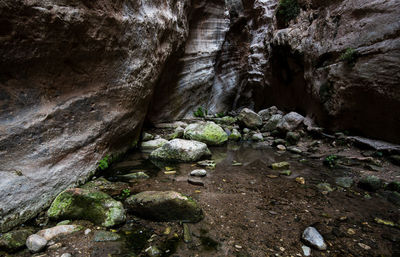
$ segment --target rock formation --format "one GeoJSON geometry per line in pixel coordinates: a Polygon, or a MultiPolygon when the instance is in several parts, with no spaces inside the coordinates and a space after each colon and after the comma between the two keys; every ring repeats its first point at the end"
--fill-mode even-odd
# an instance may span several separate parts
{"type": "Polygon", "coordinates": [[[116,1],[101,0],[97,1],[59,0],[43,1],[5,0],[0,2],[0,71],[0,230],[3,231],[34,216],[51,202],[55,196],[67,187],[85,180],[96,168],[97,162],[105,156],[125,149],[136,142],[153,90],[153,86],[167,58],[181,47],[188,34],[187,12],[190,4],[188,0],[116,1]]]}

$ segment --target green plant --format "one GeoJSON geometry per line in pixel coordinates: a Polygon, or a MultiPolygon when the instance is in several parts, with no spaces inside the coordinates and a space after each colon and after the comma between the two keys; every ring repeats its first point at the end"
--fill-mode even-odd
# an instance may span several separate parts
{"type": "Polygon", "coordinates": [[[297,1],[298,0],[280,0],[279,4],[277,8],[276,16],[279,28],[280,27],[287,27],[290,21],[296,18],[300,12],[300,7],[297,1]]]}
{"type": "Polygon", "coordinates": [[[350,65],[354,65],[359,55],[358,51],[352,48],[347,48],[345,52],[340,56],[339,60],[344,62],[350,65]]]}
{"type": "Polygon", "coordinates": [[[223,112],[218,112],[220,113],[216,113],[215,116],[218,118],[222,118],[226,116],[227,115],[223,112]]]}
{"type": "Polygon", "coordinates": [[[325,158],[323,163],[325,164],[323,165],[329,166],[327,167],[333,168],[335,165],[336,167],[338,156],[334,155],[330,155],[325,158]]]}
{"type": "Polygon", "coordinates": [[[130,189],[123,189],[120,196],[122,199],[125,199],[130,196],[130,189]]]}
{"type": "Polygon", "coordinates": [[[110,160],[110,156],[108,155],[105,156],[105,157],[98,162],[98,170],[104,170],[108,168],[110,163],[109,164],[110,160]]]}
{"type": "Polygon", "coordinates": [[[206,109],[202,107],[198,107],[196,111],[193,112],[193,115],[196,117],[200,117],[204,118],[208,113],[207,109],[206,109]]]}

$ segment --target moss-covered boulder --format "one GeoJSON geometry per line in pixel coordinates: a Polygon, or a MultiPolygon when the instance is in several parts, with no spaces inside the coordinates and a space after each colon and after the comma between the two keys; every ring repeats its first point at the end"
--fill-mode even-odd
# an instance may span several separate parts
{"type": "Polygon", "coordinates": [[[170,141],[161,147],[153,151],[150,155],[150,159],[159,161],[172,162],[188,162],[197,161],[211,156],[211,153],[206,144],[201,142],[189,140],[179,139],[175,139],[170,141]]]}
{"type": "Polygon", "coordinates": [[[149,219],[159,221],[174,221],[197,222],[203,218],[202,210],[194,200],[177,192],[171,191],[145,191],[127,198],[126,202],[129,211],[130,211],[136,215],[149,219]]]}
{"type": "Polygon", "coordinates": [[[240,133],[237,129],[233,129],[231,134],[229,135],[228,139],[232,141],[239,141],[241,138],[242,137],[240,133]]]}
{"type": "Polygon", "coordinates": [[[17,251],[25,247],[25,244],[28,237],[32,234],[33,234],[33,230],[25,229],[21,230],[19,230],[11,231],[7,233],[0,235],[0,250],[3,250],[8,252],[12,252],[17,251]]]}
{"type": "Polygon", "coordinates": [[[202,122],[191,124],[185,128],[184,135],[185,138],[187,139],[199,141],[207,144],[208,145],[220,145],[224,143],[228,140],[228,136],[224,130],[218,125],[216,123],[212,122],[208,121],[210,122],[202,122]]]}
{"type": "Polygon", "coordinates": [[[381,188],[382,184],[382,180],[379,178],[375,176],[367,176],[362,178],[361,178],[358,184],[359,187],[365,190],[374,192],[381,188]]]}
{"type": "Polygon", "coordinates": [[[68,189],[60,193],[53,202],[47,213],[50,218],[55,220],[66,219],[80,219],[92,221],[93,223],[107,227],[111,227],[118,224],[125,222],[126,217],[125,215],[125,211],[121,202],[115,200],[105,193],[99,191],[76,188],[68,189]]]}

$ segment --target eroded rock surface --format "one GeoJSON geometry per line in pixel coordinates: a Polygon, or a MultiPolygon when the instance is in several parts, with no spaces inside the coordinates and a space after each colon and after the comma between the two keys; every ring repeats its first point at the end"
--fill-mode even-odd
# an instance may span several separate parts
{"type": "Polygon", "coordinates": [[[35,216],[40,210],[49,205],[54,197],[67,187],[85,180],[105,155],[125,150],[137,141],[154,85],[167,58],[181,46],[188,34],[188,0],[114,1],[105,0],[95,1],[69,1],[61,0],[39,1],[23,1],[5,0],[0,3],[1,24],[0,41],[0,190],[0,230],[6,230],[17,224],[35,216]]]}

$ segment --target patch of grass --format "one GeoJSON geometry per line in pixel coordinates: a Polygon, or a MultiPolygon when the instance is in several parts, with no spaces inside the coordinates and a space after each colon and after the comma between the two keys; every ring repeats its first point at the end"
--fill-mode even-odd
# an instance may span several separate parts
{"type": "Polygon", "coordinates": [[[207,109],[206,109],[202,107],[198,107],[196,111],[193,112],[193,115],[196,117],[204,118],[207,114],[208,116],[208,112],[207,109]]]}
{"type": "Polygon", "coordinates": [[[279,4],[277,8],[276,16],[279,28],[286,27],[287,27],[290,21],[296,18],[300,12],[300,7],[297,1],[298,0],[280,0],[279,4]]]}
{"type": "Polygon", "coordinates": [[[352,48],[347,48],[345,52],[340,56],[339,60],[344,62],[350,65],[354,65],[357,60],[358,56],[359,58],[359,52],[352,48]]]}

